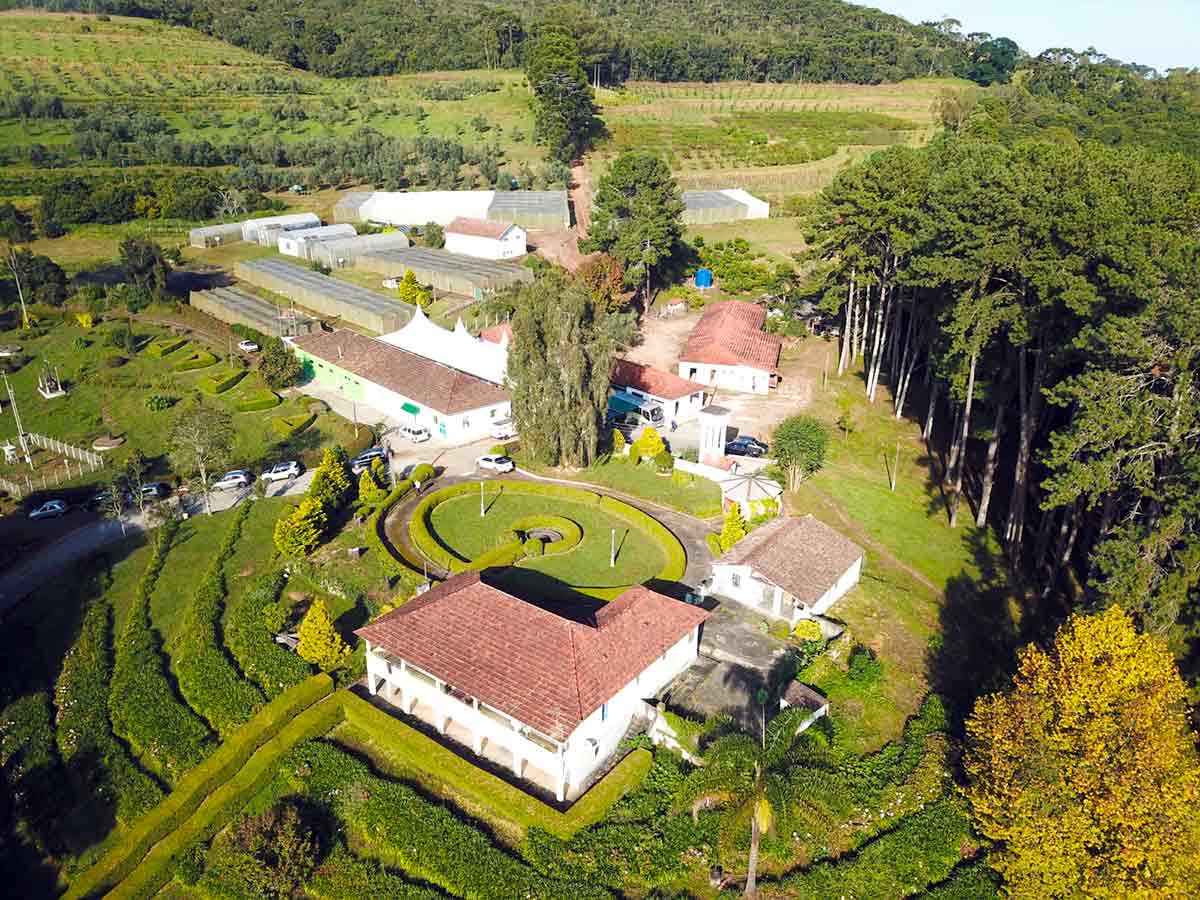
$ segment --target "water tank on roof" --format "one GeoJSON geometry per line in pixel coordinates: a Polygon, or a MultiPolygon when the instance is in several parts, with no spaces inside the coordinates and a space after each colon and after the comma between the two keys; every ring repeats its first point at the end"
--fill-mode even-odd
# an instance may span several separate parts
{"type": "Polygon", "coordinates": [[[700,268],[695,275],[695,286],[699,289],[710,289],[713,285],[713,273],[711,269],[707,268],[700,268]]]}

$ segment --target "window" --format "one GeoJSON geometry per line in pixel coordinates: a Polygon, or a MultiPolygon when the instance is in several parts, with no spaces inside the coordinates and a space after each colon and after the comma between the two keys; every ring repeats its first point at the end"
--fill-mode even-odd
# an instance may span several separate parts
{"type": "Polygon", "coordinates": [[[607,721],[608,713],[608,704],[604,703],[601,707],[601,722],[607,721]]]}
{"type": "Polygon", "coordinates": [[[469,417],[464,416],[462,422],[463,427],[465,428],[469,427],[470,423],[469,417]]]}
{"type": "Polygon", "coordinates": [[[741,582],[740,574],[734,573],[730,575],[730,580],[731,586],[736,588],[741,586],[741,582]]]}

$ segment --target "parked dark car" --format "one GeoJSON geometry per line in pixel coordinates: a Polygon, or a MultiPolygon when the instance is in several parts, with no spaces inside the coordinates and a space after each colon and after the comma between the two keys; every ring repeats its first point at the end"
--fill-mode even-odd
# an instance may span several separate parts
{"type": "Polygon", "coordinates": [[[748,435],[741,435],[725,445],[725,454],[730,455],[757,458],[764,456],[768,450],[768,445],[748,435]]]}

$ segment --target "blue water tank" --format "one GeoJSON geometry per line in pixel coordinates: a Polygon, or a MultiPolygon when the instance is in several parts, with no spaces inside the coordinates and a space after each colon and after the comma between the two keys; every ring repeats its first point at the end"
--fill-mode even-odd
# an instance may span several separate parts
{"type": "Polygon", "coordinates": [[[707,289],[713,287],[713,273],[711,269],[707,268],[700,268],[695,275],[695,286],[699,289],[707,289]]]}

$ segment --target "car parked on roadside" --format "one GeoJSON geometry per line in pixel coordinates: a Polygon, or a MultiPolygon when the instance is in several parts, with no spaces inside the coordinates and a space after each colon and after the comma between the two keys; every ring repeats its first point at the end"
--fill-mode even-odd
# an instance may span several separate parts
{"type": "Polygon", "coordinates": [[[144,500],[154,500],[163,498],[169,495],[171,490],[170,486],[162,482],[146,483],[142,486],[141,493],[144,500]]]}
{"type": "Polygon", "coordinates": [[[730,455],[757,458],[764,456],[768,450],[768,445],[749,435],[740,435],[725,445],[725,454],[730,455]]]}
{"type": "Polygon", "coordinates": [[[45,502],[33,510],[28,514],[28,518],[32,520],[37,520],[55,518],[61,517],[69,511],[69,507],[65,501],[58,499],[54,499],[45,502]]]}
{"type": "Polygon", "coordinates": [[[351,460],[350,465],[351,471],[356,475],[369,468],[375,459],[381,459],[386,467],[388,463],[388,451],[382,447],[374,447],[360,453],[351,460]]]}
{"type": "Polygon", "coordinates": [[[294,460],[277,463],[264,470],[261,476],[262,480],[269,483],[289,480],[298,477],[304,469],[299,462],[294,460]]]}
{"type": "MultiPolygon", "coordinates": [[[[91,497],[87,502],[87,506],[93,509],[104,509],[110,506],[112,501],[112,491],[107,489],[99,492],[91,497]]],[[[121,491],[122,506],[128,505],[132,499],[130,495],[127,491],[121,491]]]]}
{"type": "Polygon", "coordinates": [[[246,470],[231,470],[223,475],[211,485],[211,489],[215,491],[222,491],[242,488],[251,484],[254,480],[252,474],[246,470]]]}
{"type": "Polygon", "coordinates": [[[414,443],[421,443],[430,440],[431,435],[428,429],[422,426],[414,425],[401,425],[396,428],[396,433],[400,436],[414,443]]]}
{"type": "Polygon", "coordinates": [[[511,472],[515,469],[515,463],[510,457],[499,454],[487,454],[476,459],[476,468],[487,471],[492,471],[500,474],[511,472]]]}
{"type": "Polygon", "coordinates": [[[239,350],[245,353],[256,353],[260,351],[260,346],[257,342],[247,339],[239,342],[238,347],[239,350]]]}

